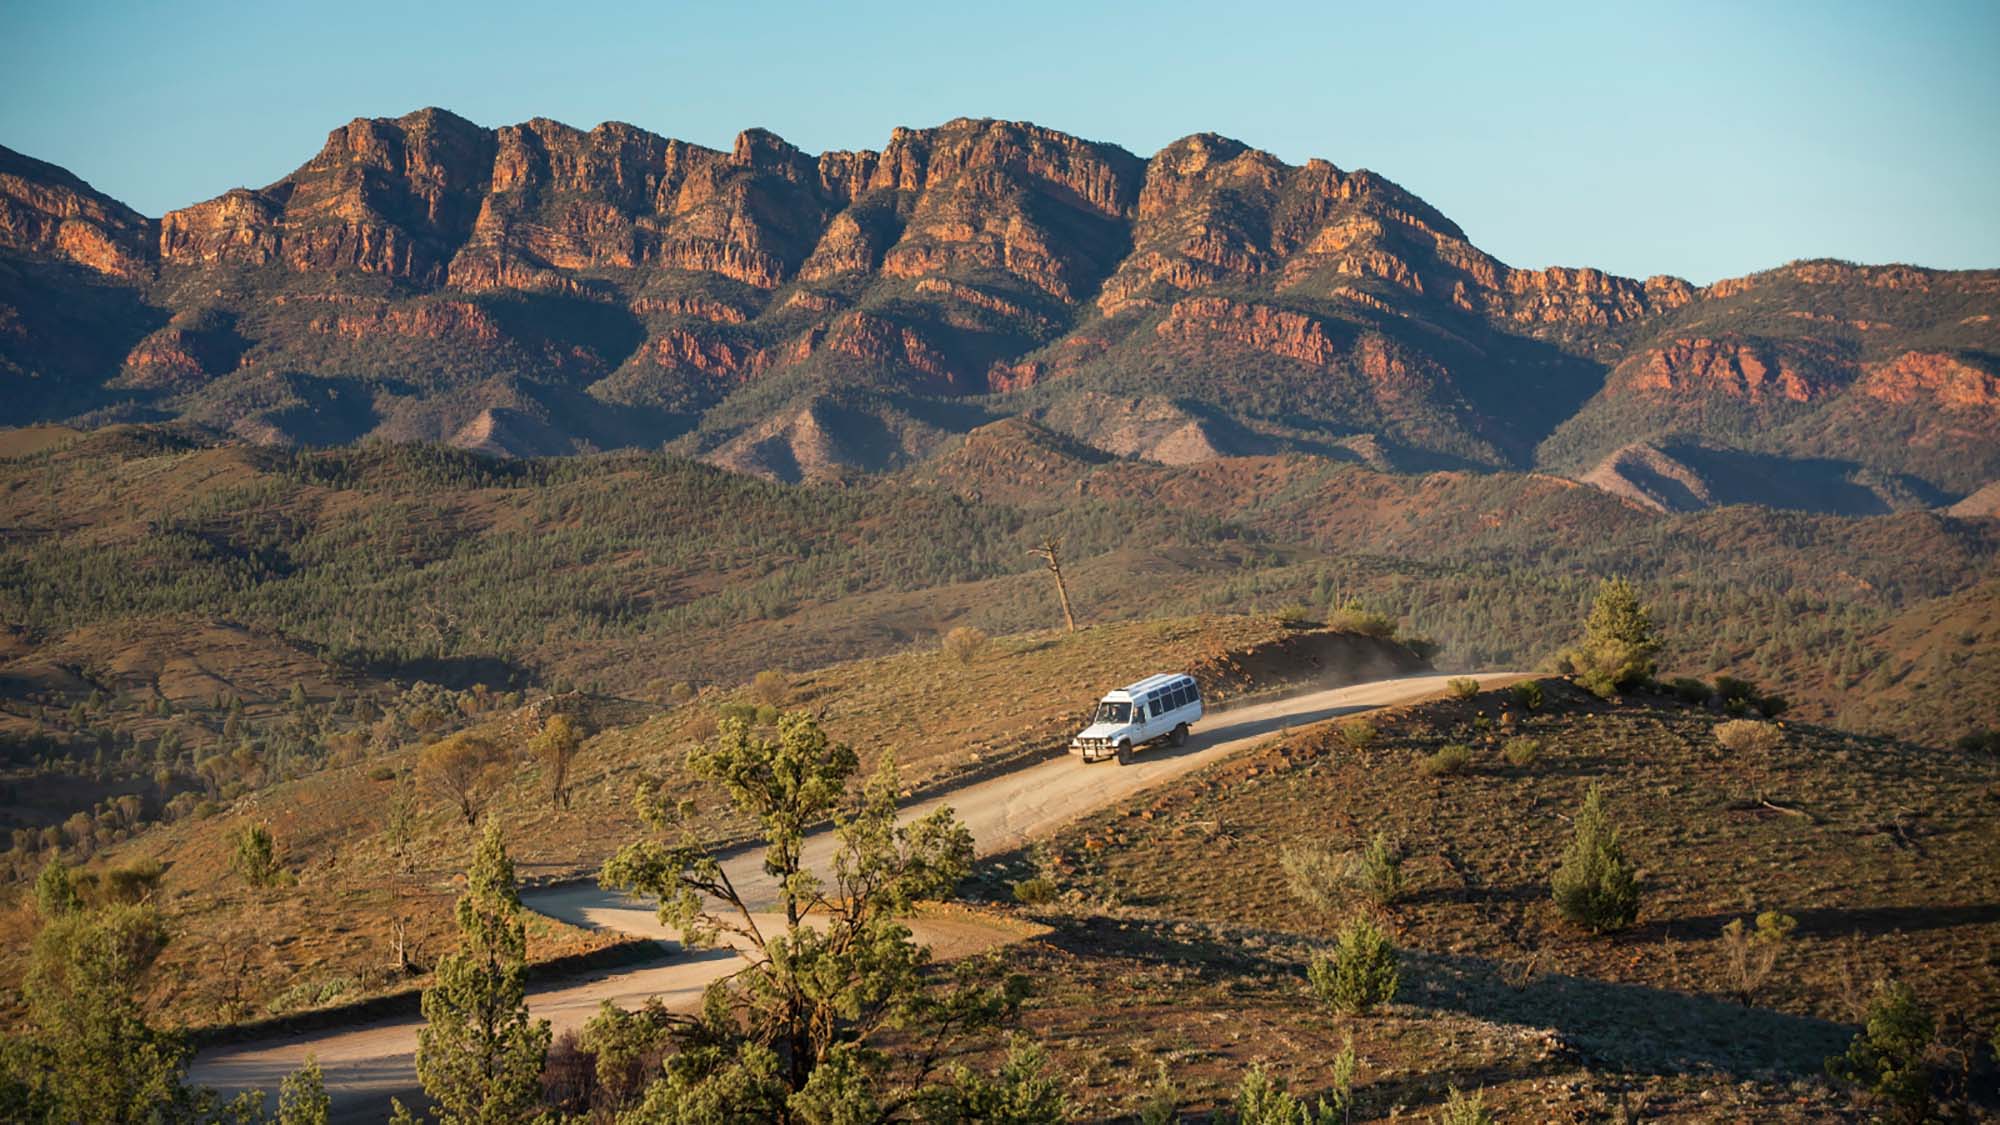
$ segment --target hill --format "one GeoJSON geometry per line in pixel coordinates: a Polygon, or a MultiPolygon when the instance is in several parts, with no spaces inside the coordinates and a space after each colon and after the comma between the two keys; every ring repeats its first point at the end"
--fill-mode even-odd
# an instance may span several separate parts
{"type": "MultiPolygon", "coordinates": [[[[1892,483],[1896,502],[1951,503],[2000,477],[2000,273],[1807,261],[1701,288],[1667,276],[1636,280],[1585,268],[1514,269],[1482,251],[1449,219],[1387,177],[1318,160],[1295,166],[1223,136],[1190,135],[1147,157],[1025,123],[968,119],[895,132],[881,150],[807,154],[764,130],[746,130],[725,153],[609,122],[585,132],[544,118],[490,130],[436,108],[393,118],[355,119],[291,174],[148,220],[56,167],[0,149],[0,362],[24,387],[0,422],[181,420],[269,445],[425,440],[511,456],[662,447],[775,480],[832,479],[916,464],[982,423],[1025,416],[1100,452],[1176,464],[1284,451],[1355,457],[1386,469],[1546,470],[1577,478],[1634,444],[1694,438],[1740,460],[1723,473],[1740,487],[1763,474],[1892,483]]],[[[1854,489],[1723,489],[1722,493],[1815,510],[1854,511],[1854,489]]]]}
{"type": "MultiPolygon", "coordinates": [[[[1025,853],[993,862],[986,876],[996,897],[1032,874],[1052,879],[1058,903],[1037,911],[1058,924],[1057,948],[1041,954],[1058,980],[1124,973],[1147,982],[1115,1021],[1091,1023],[1070,992],[1051,1000],[1038,1022],[1044,1037],[1087,1036],[1086,1060],[1112,1059],[1159,1036],[1193,1038],[1188,1085],[1217,1101],[1261,1050],[1309,1089],[1324,1089],[1332,1039],[1311,1017],[1301,969],[1335,922],[1290,894],[1282,859],[1288,847],[1354,848],[1383,832],[1404,850],[1405,889],[1382,913],[1404,952],[1404,1003],[1376,1018],[1341,1021],[1380,1084],[1361,1117],[1392,1116],[1390,1105],[1441,1096],[1434,1064],[1411,1057],[1414,1043],[1438,1044],[1460,1086],[1480,1085],[1516,1116],[1553,1116],[1578,1100],[1636,1094],[1675,1118],[1846,1119],[1839,1100],[1818,1083],[1824,1057],[1843,1048],[1877,978],[1909,981],[1954,1036],[1980,1036],[2000,1017],[2000,983],[1988,954],[2000,925],[1990,856],[2000,837],[1990,795],[1990,760],[1786,722],[1772,751],[1729,751],[1713,734],[1721,713],[1648,694],[1608,705],[1558,680],[1543,680],[1544,705],[1527,711],[1508,692],[1417,705],[1371,722],[1372,738],[1348,737],[1336,722],[1307,728],[1083,821],[1025,853]],[[1588,784],[1599,784],[1644,886],[1637,925],[1610,936],[1589,936],[1559,919],[1547,881],[1572,830],[1568,818],[1588,784]],[[1770,975],[1745,998],[1721,932],[1730,921],[1773,909],[1799,922],[1770,975]],[[1259,1037],[1220,1037],[1170,1013],[1184,1002],[1266,1030],[1259,1037]],[[1433,777],[1419,764],[1449,741],[1472,747],[1467,772],[1433,777]],[[1523,765],[1506,761],[1501,746],[1511,738],[1535,739],[1540,755],[1523,765]],[[1442,1016],[1487,1023],[1484,1031],[1431,1023],[1442,1016]]],[[[1097,1063],[1062,1056],[1094,1089],[1097,1063]]],[[[1341,912],[1369,908],[1356,890],[1341,912]]]]}

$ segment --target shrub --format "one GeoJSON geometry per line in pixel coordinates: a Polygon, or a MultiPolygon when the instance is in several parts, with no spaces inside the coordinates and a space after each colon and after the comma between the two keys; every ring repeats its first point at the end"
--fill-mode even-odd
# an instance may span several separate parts
{"type": "Polygon", "coordinates": [[[231,836],[232,846],[231,868],[254,887],[269,887],[278,881],[280,873],[273,837],[268,828],[259,824],[244,824],[231,836]]]}
{"type": "Polygon", "coordinates": [[[1012,885],[1012,895],[1017,902],[1026,905],[1043,905],[1054,901],[1057,896],[1057,887],[1051,879],[1039,876],[1023,880],[1012,885]]]}
{"type": "Polygon", "coordinates": [[[1865,1026],[1844,1054],[1827,1059],[1827,1071],[1835,1079],[1858,1087],[1886,1103],[1907,1121],[1922,1121],[1930,1108],[1931,1069],[1924,1058],[1936,1031],[1934,1020],[1908,985],[1896,982],[1880,983],[1868,1011],[1865,1026]]]}
{"type": "Polygon", "coordinates": [[[680,681],[671,686],[669,693],[670,700],[676,704],[685,704],[693,700],[697,693],[693,685],[687,681],[680,681]]]}
{"type": "Polygon", "coordinates": [[[1510,765],[1520,768],[1530,767],[1538,760],[1542,747],[1540,740],[1530,737],[1519,736],[1508,739],[1503,748],[1503,757],[1510,765]]]}
{"type": "Polygon", "coordinates": [[[1672,679],[1669,685],[1677,698],[1683,702],[1691,704],[1704,704],[1711,698],[1712,691],[1709,685],[1700,679],[1682,676],[1672,679]]]}
{"type": "Polygon", "coordinates": [[[1157,1059],[1155,1078],[1148,1088],[1137,1115],[1138,1125],[1175,1125],[1180,1119],[1181,1089],[1172,1081],[1166,1059],[1157,1059]]]}
{"type": "Polygon", "coordinates": [[[157,887],[164,873],[164,866],[157,858],[142,857],[122,866],[111,868],[105,872],[101,885],[106,900],[115,903],[136,904],[148,898],[157,887]]]}
{"type": "Polygon", "coordinates": [[[1319,845],[1284,845],[1280,852],[1281,867],[1286,877],[1288,890],[1300,903],[1323,918],[1336,912],[1345,903],[1343,894],[1347,865],[1344,858],[1319,845]]]}
{"type": "Polygon", "coordinates": [[[1760,697],[1754,682],[1735,677],[1723,675],[1715,677],[1713,694],[1726,704],[1732,702],[1753,703],[1760,697]]]}
{"type": "Polygon", "coordinates": [[[1443,649],[1441,643],[1430,638],[1413,636],[1403,638],[1400,643],[1421,661],[1428,663],[1443,649]]]}
{"type": "Polygon", "coordinates": [[[1379,730],[1374,724],[1365,720],[1356,720],[1343,725],[1340,729],[1342,736],[1351,747],[1357,750],[1366,750],[1378,741],[1379,730]]]}
{"type": "Polygon", "coordinates": [[[1779,728],[1770,722],[1746,719],[1736,719],[1719,723],[1714,729],[1716,740],[1726,749],[1738,754],[1771,754],[1783,745],[1783,735],[1779,728]]]}
{"type": "Polygon", "coordinates": [[[1724,927],[1721,939],[1725,953],[1727,968],[1740,1000],[1748,1006],[1754,994],[1772,974],[1780,952],[1798,923],[1794,917],[1773,911],[1765,911],[1756,916],[1754,928],[1746,925],[1744,919],[1734,919],[1724,927]]]}
{"type": "Polygon", "coordinates": [[[789,681],[785,674],[776,670],[768,669],[758,673],[753,677],[750,687],[752,697],[760,704],[774,709],[780,707],[787,701],[790,694],[789,681]]]}
{"type": "Polygon", "coordinates": [[[1494,1119],[1490,1111],[1484,1106],[1483,1091],[1477,1091],[1468,1096],[1454,1086],[1449,1089],[1448,1097],[1435,1119],[1438,1125],[1492,1125],[1494,1119]]]}
{"type": "Polygon", "coordinates": [[[1525,681],[1513,685],[1509,692],[1513,701],[1525,711],[1532,712],[1539,710],[1545,703],[1543,687],[1537,681],[1525,681]]]}
{"type": "Polygon", "coordinates": [[[1477,679],[1469,677],[1459,677],[1448,680],[1447,687],[1452,696],[1459,699],[1469,699],[1478,694],[1480,690],[1480,685],[1477,679]]]}
{"type": "Polygon", "coordinates": [[[1398,627],[1394,619],[1385,614],[1365,609],[1355,602],[1350,602],[1332,609],[1328,617],[1327,626],[1336,630],[1384,639],[1392,639],[1397,635],[1398,627]]]}
{"type": "Polygon", "coordinates": [[[1275,614],[1275,620],[1283,626],[1296,628],[1312,625],[1312,610],[1304,604],[1294,604],[1280,608],[1275,614]]]}
{"type": "Polygon", "coordinates": [[[1391,841],[1385,833],[1376,833],[1365,847],[1350,856],[1347,871],[1347,880],[1379,905],[1389,905],[1400,895],[1403,885],[1401,865],[1405,857],[1401,846],[1391,841]]]}
{"type": "Polygon", "coordinates": [[[1438,751],[1422,760],[1421,765],[1422,771],[1429,776],[1445,776],[1461,774],[1469,770],[1472,760],[1472,750],[1467,744],[1453,743],[1441,747],[1438,751]]]}
{"type": "Polygon", "coordinates": [[[1634,870],[1624,857],[1617,832],[1604,813],[1600,789],[1593,783],[1575,820],[1575,835],[1552,879],[1552,895],[1562,915],[1571,922],[1598,933],[1624,928],[1636,920],[1639,891],[1634,870]]]}
{"type": "Polygon", "coordinates": [[[1308,965],[1308,977],[1314,994],[1339,1013],[1364,1014],[1393,1000],[1399,984],[1398,956],[1393,941],[1367,916],[1355,915],[1341,928],[1333,953],[1316,955],[1308,965]]]}
{"type": "Polygon", "coordinates": [[[942,649],[950,658],[962,665],[971,665],[989,643],[989,637],[983,630],[972,626],[959,626],[947,631],[942,640],[942,649]]]}
{"type": "Polygon", "coordinates": [[[385,764],[376,766],[369,771],[369,776],[372,780],[380,782],[391,781],[396,778],[396,771],[394,767],[385,764]]]}
{"type": "Polygon", "coordinates": [[[1237,1125],[1331,1125],[1337,1118],[1337,1110],[1322,1099],[1314,1106],[1310,1107],[1298,1097],[1289,1092],[1285,1083],[1270,1076],[1261,1063],[1252,1066],[1239,1085],[1232,1101],[1237,1125]]]}
{"type": "Polygon", "coordinates": [[[1985,752],[1991,754],[2000,754],[2000,729],[1992,730],[1976,730],[1963,735],[1954,742],[1955,747],[1962,752],[1971,753],[1985,752]]]}

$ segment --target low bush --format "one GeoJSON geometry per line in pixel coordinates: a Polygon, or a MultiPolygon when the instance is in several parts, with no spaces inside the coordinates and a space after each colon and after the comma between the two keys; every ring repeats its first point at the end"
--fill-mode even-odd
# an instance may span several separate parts
{"type": "Polygon", "coordinates": [[[1364,1014],[1394,999],[1400,982],[1397,950],[1388,935],[1365,915],[1355,915],[1341,928],[1332,953],[1315,955],[1308,966],[1308,978],[1314,994],[1338,1013],[1364,1014]]]}
{"type": "Polygon", "coordinates": [[[1732,676],[1720,675],[1715,678],[1713,694],[1725,704],[1737,701],[1747,704],[1753,704],[1759,697],[1759,692],[1754,682],[1732,676]]]}
{"type": "Polygon", "coordinates": [[[1365,720],[1356,720],[1343,725],[1340,729],[1344,740],[1356,750],[1366,750],[1377,742],[1379,737],[1379,729],[1372,723],[1365,720]]]}
{"type": "Polygon", "coordinates": [[[975,626],[958,626],[947,632],[942,639],[942,649],[952,659],[962,665],[971,665],[985,649],[989,642],[988,634],[975,626]]]}
{"type": "Polygon", "coordinates": [[[396,776],[396,771],[394,767],[385,764],[373,767],[369,772],[369,776],[372,780],[380,782],[394,780],[396,776]]]}
{"type": "Polygon", "coordinates": [[[1510,765],[1521,768],[1532,766],[1539,758],[1542,747],[1540,740],[1530,737],[1519,736],[1508,739],[1503,748],[1503,757],[1510,765]]]}
{"type": "Polygon", "coordinates": [[[1954,746],[1962,752],[1977,753],[2000,754],[2000,729],[1992,730],[1976,730],[1963,735],[1954,742],[1954,746]]]}
{"type": "Polygon", "coordinates": [[[1462,774],[1470,768],[1472,761],[1472,750],[1467,744],[1453,743],[1441,747],[1437,752],[1422,759],[1421,768],[1427,776],[1446,776],[1462,774]]]}
{"type": "Polygon", "coordinates": [[[1303,604],[1294,604],[1280,608],[1274,615],[1276,621],[1281,625],[1292,628],[1302,628],[1313,624],[1313,616],[1311,608],[1303,604]]]}
{"type": "Polygon", "coordinates": [[[1347,881],[1379,905],[1388,905],[1400,896],[1404,881],[1401,867],[1406,854],[1401,845],[1390,840],[1386,833],[1376,833],[1369,842],[1350,857],[1347,870],[1347,881]]]}
{"type": "Polygon", "coordinates": [[[790,694],[789,678],[782,672],[770,668],[756,674],[751,681],[750,689],[752,697],[760,704],[775,709],[782,706],[788,701],[790,694]]]}
{"type": "Polygon", "coordinates": [[[1452,696],[1459,699],[1469,699],[1478,694],[1480,690],[1479,682],[1473,677],[1458,677],[1447,681],[1447,688],[1452,696]]]}
{"type": "Polygon", "coordinates": [[[1289,892],[1300,904],[1324,919],[1339,910],[1344,904],[1347,863],[1343,857],[1320,845],[1307,844],[1281,846],[1279,858],[1289,892]]]}
{"type": "Polygon", "coordinates": [[[1539,710],[1545,703],[1544,690],[1538,681],[1525,681],[1514,685],[1509,691],[1513,701],[1525,711],[1532,712],[1539,710]]]}
{"type": "Polygon", "coordinates": [[[1492,1114],[1484,1105],[1483,1091],[1476,1091],[1468,1096],[1454,1086],[1449,1089],[1447,1098],[1435,1119],[1438,1125],[1491,1125],[1494,1121],[1492,1114]]]}
{"type": "Polygon", "coordinates": [[[1747,719],[1737,719],[1719,723],[1713,730],[1719,744],[1729,751],[1739,754],[1770,754],[1784,745],[1783,731],[1771,722],[1747,719]]]}
{"type": "Polygon", "coordinates": [[[1384,614],[1364,609],[1355,603],[1334,609],[1328,616],[1327,624],[1331,629],[1384,639],[1393,639],[1399,630],[1395,620],[1384,614]]]}
{"type": "Polygon", "coordinates": [[[1026,905],[1043,905],[1053,902],[1057,896],[1057,889],[1055,883],[1047,877],[1036,876],[1012,884],[1012,895],[1017,902],[1026,905]]]}
{"type": "Polygon", "coordinates": [[[121,866],[111,868],[104,872],[101,883],[103,896],[108,902],[131,904],[145,900],[157,889],[164,872],[164,867],[160,860],[150,857],[141,857],[121,866]]]}
{"type": "MultiPolygon", "coordinates": [[[[1345,1114],[1322,1099],[1312,1106],[1289,1091],[1285,1082],[1270,1075],[1260,1062],[1252,1066],[1239,1084],[1233,1098],[1234,1119],[1237,1125],[1330,1125],[1345,1114]]],[[[1146,1121],[1172,1121],[1180,1119],[1177,1111],[1174,1115],[1154,1118],[1142,1117],[1146,1121]]]]}
{"type": "Polygon", "coordinates": [[[1705,704],[1713,693],[1709,685],[1702,680],[1690,677],[1675,677],[1668,684],[1676,697],[1683,702],[1693,704],[1705,704]]]}

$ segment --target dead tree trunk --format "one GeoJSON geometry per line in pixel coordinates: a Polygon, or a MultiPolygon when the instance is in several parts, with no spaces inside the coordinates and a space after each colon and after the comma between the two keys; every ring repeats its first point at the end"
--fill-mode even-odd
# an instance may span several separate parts
{"type": "Polygon", "coordinates": [[[1042,558],[1054,576],[1056,587],[1068,632],[1076,632],[1076,625],[1061,567],[1060,556],[1061,541],[1059,537],[1050,536],[1044,538],[1039,547],[1031,549],[1030,553],[1034,554],[1042,558]]]}

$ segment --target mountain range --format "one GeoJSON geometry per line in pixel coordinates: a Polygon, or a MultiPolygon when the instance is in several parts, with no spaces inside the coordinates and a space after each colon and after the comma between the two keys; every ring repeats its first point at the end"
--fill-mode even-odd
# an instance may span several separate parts
{"type": "Polygon", "coordinates": [[[1198,133],[1146,157],[1030,124],[968,119],[894,132],[882,150],[809,154],[760,129],[721,152],[611,122],[585,132],[544,118],[492,130],[432,108],[394,119],[358,119],[332,132],[318,154],[286,177],[149,219],[55,166],[0,147],[0,367],[12,387],[0,424],[174,422],[266,445],[428,441],[514,457],[621,448],[662,449],[775,480],[832,479],[918,466],[982,426],[1011,441],[1172,464],[1290,451],[1395,470],[1535,471],[1590,483],[1644,508],[1677,511],[1741,502],[1858,514],[1953,505],[1960,516],[2000,511],[2000,307],[2000,270],[1948,271],[1815,260],[1701,287],[1673,277],[1624,278],[1589,268],[1513,269],[1478,248],[1454,222],[1386,177],[1317,160],[1296,167],[1232,139],[1198,133]]]}

